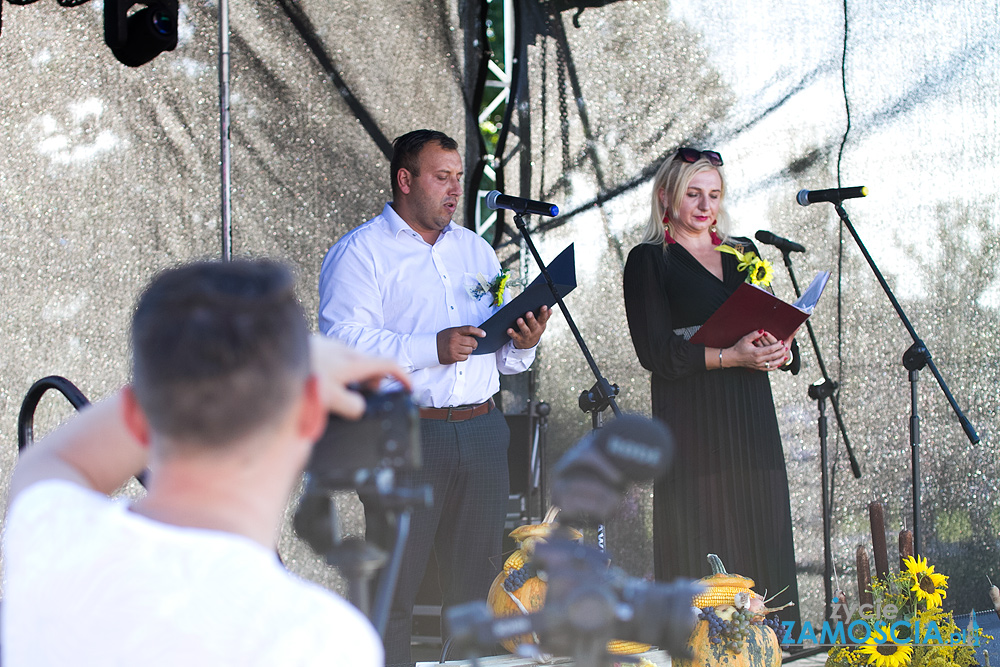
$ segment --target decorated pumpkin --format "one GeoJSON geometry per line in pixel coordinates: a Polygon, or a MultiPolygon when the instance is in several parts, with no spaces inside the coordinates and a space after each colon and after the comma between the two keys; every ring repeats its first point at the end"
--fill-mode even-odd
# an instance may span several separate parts
{"type": "Polygon", "coordinates": [[[767,608],[762,597],[752,590],[753,580],[739,575],[727,573],[719,557],[711,553],[708,557],[714,574],[699,580],[707,589],[693,599],[693,605],[701,610],[698,621],[687,645],[692,659],[675,658],[674,665],[681,667],[780,667],[782,657],[778,637],[774,630],[781,628],[779,621],[765,618],[767,613],[779,610],[767,608]]]}
{"type": "MultiPolygon", "coordinates": [[[[490,588],[487,601],[495,617],[500,617],[537,612],[543,608],[547,589],[545,579],[536,570],[532,562],[535,546],[549,537],[556,526],[555,519],[559,508],[551,508],[541,523],[518,527],[509,534],[517,544],[517,548],[506,561],[502,571],[496,578],[490,588]]],[[[652,647],[640,643],[615,640],[608,643],[608,652],[618,654],[632,654],[646,652],[652,647]]],[[[538,638],[533,635],[522,635],[502,642],[503,647],[514,654],[521,644],[538,644],[538,638]]],[[[573,529],[574,539],[582,539],[582,533],[573,529]]]]}

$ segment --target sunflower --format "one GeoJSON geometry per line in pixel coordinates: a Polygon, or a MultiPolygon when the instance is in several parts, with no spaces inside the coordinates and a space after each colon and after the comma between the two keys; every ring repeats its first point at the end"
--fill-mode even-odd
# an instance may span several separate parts
{"type": "Polygon", "coordinates": [[[857,649],[859,653],[868,655],[867,664],[877,667],[907,667],[911,661],[913,650],[911,646],[897,644],[891,641],[892,637],[888,626],[880,626],[881,637],[885,638],[884,644],[877,642],[875,638],[880,633],[873,633],[862,646],[857,649]]]}
{"type": "Polygon", "coordinates": [[[773,278],[773,267],[770,262],[757,256],[755,252],[749,251],[745,253],[741,250],[727,244],[723,244],[716,247],[717,251],[734,255],[737,259],[737,270],[741,272],[747,271],[746,281],[754,285],[765,287],[769,287],[773,278]]]}
{"type": "Polygon", "coordinates": [[[934,609],[942,606],[943,600],[946,596],[947,576],[934,571],[934,566],[929,566],[926,557],[906,557],[903,561],[907,571],[911,575],[912,584],[911,589],[916,595],[917,601],[925,601],[928,609],[934,609]]]}
{"type": "Polygon", "coordinates": [[[748,276],[749,280],[752,284],[766,287],[771,285],[773,277],[773,267],[770,262],[759,257],[752,265],[748,276]]]}

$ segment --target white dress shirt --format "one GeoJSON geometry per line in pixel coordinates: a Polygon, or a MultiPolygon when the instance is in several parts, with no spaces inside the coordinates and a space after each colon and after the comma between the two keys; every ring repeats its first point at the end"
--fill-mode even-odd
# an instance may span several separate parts
{"type": "Polygon", "coordinates": [[[367,353],[393,358],[412,375],[414,403],[427,407],[446,407],[482,403],[499,390],[499,373],[512,374],[527,370],[534,359],[535,349],[518,350],[510,341],[494,354],[472,355],[465,361],[442,366],[437,359],[437,333],[443,329],[465,325],[479,326],[496,311],[490,294],[475,299],[470,292],[480,274],[489,282],[502,270],[491,246],[475,233],[451,222],[431,246],[386,204],[381,214],[346,234],[330,249],[322,265],[319,282],[319,330],[367,353]]]}

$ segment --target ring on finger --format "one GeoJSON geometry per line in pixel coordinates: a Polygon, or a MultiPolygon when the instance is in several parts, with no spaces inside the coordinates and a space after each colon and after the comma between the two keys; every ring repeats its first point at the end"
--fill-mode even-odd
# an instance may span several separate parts
{"type": "Polygon", "coordinates": [[[770,364],[767,360],[764,365],[766,366],[764,367],[770,369],[770,364]]]}

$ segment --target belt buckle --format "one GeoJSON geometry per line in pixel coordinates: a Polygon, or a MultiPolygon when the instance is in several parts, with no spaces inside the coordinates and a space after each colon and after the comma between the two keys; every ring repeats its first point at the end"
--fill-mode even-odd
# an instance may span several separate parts
{"type": "Polygon", "coordinates": [[[452,419],[452,415],[455,408],[450,406],[447,410],[446,423],[456,423],[461,421],[465,421],[465,419],[452,419]]]}

